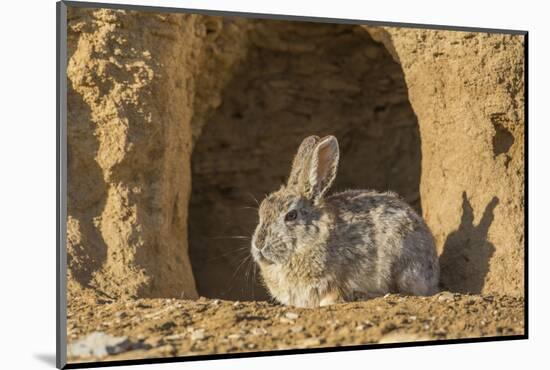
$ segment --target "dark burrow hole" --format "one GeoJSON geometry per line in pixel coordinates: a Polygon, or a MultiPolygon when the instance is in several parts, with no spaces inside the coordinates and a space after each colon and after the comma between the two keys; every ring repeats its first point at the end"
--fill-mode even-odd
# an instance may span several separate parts
{"type": "Polygon", "coordinates": [[[493,152],[495,157],[501,154],[506,154],[514,143],[514,137],[510,131],[500,123],[493,121],[493,125],[495,129],[495,134],[493,137],[493,152]]]}
{"type": "Polygon", "coordinates": [[[268,296],[260,281],[259,270],[255,274],[249,254],[250,238],[257,222],[256,199],[260,201],[267,194],[279,188],[289,174],[292,158],[302,139],[309,135],[335,135],[340,142],[341,160],[333,192],[353,188],[367,188],[396,191],[420,212],[419,184],[421,156],[418,122],[409,102],[402,70],[382,45],[374,42],[366,31],[358,26],[335,25],[294,22],[261,21],[255,29],[247,59],[241,65],[224,91],[221,106],[212,114],[195,146],[192,158],[192,192],[189,209],[189,251],[199,295],[206,297],[239,300],[266,300],[268,296]]]}

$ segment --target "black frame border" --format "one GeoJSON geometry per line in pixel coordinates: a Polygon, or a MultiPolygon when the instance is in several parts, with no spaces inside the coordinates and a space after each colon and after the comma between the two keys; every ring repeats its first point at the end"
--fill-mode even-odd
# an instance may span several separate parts
{"type": "Polygon", "coordinates": [[[500,29],[427,24],[332,18],[276,14],[256,13],[154,6],[61,0],[56,3],[56,176],[56,289],[56,367],[60,369],[71,369],[182,362],[257,357],[349,351],[389,348],[397,348],[492,342],[519,340],[529,339],[528,302],[529,291],[528,276],[528,126],[528,31],[524,30],[500,29]],[[66,235],[67,197],[67,81],[66,77],[67,59],[67,6],[86,8],[97,8],[146,11],[169,13],[187,13],[217,16],[233,16],[249,18],[330,23],[429,29],[437,30],[524,35],[524,193],[524,335],[436,340],[413,342],[355,345],[348,346],[233,353],[226,353],[190,356],[183,356],[110,361],[67,363],[66,348],[67,344],[66,331],[67,278],[66,271],[66,238],[61,236],[66,235]]]}

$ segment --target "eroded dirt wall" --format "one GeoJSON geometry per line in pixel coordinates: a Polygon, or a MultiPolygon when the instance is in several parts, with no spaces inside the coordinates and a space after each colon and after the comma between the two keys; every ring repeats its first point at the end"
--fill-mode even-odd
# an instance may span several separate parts
{"type": "Polygon", "coordinates": [[[230,74],[233,65],[244,55],[247,30],[246,21],[189,15],[69,8],[68,51],[68,253],[69,293],[84,287],[107,296],[172,297],[195,298],[197,294],[187,251],[187,211],[191,185],[190,158],[192,147],[192,132],[198,132],[207,111],[220,104],[218,93],[230,74]]]}
{"type": "Polygon", "coordinates": [[[402,66],[411,103],[419,121],[422,145],[422,170],[420,190],[424,216],[435,235],[440,256],[442,284],[449,290],[464,292],[495,292],[519,295],[524,295],[524,124],[524,37],[519,35],[512,35],[390,28],[369,28],[373,37],[383,42],[402,66]]]}
{"type": "Polygon", "coordinates": [[[417,121],[409,102],[401,69],[382,45],[374,42],[366,31],[359,27],[295,22],[256,21],[250,34],[251,44],[248,55],[224,91],[221,105],[203,127],[192,156],[193,189],[190,203],[189,236],[191,259],[199,293],[208,297],[247,300],[268,298],[249,260],[250,237],[257,222],[256,199],[260,201],[268,193],[278,189],[288,176],[293,155],[302,139],[313,134],[335,134],[340,141],[341,159],[334,191],[352,188],[371,188],[397,191],[419,210],[420,142],[417,121]]]}

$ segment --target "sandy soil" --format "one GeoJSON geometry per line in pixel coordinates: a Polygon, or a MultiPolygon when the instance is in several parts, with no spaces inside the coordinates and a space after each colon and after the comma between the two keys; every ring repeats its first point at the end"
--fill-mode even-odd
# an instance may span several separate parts
{"type": "Polygon", "coordinates": [[[376,343],[405,342],[440,339],[448,339],[519,335],[524,334],[524,299],[509,296],[469,295],[444,292],[432,297],[405,297],[398,295],[391,295],[363,302],[352,302],[315,309],[301,309],[282,306],[268,302],[238,302],[206,299],[192,300],[164,299],[146,299],[114,301],[94,298],[72,300],[68,308],[68,339],[69,345],[95,331],[128,337],[129,344],[126,350],[121,353],[100,358],[89,358],[68,357],[69,362],[105,361],[238,352],[253,352],[300,348],[328,347],[376,343]]]}

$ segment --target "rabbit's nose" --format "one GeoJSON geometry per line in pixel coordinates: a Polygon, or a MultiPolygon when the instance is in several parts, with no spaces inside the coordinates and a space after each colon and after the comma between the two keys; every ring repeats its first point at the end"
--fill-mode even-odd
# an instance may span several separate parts
{"type": "Polygon", "coordinates": [[[265,246],[266,233],[264,228],[260,227],[259,229],[254,236],[252,242],[253,246],[258,250],[264,249],[263,248],[264,244],[265,246]]]}
{"type": "Polygon", "coordinates": [[[265,244],[261,241],[256,239],[257,240],[254,240],[252,244],[255,249],[259,251],[261,251],[263,248],[265,244]]]}
{"type": "Polygon", "coordinates": [[[266,244],[262,243],[253,243],[252,245],[255,250],[259,252],[262,252],[263,248],[264,250],[264,245],[266,244]]]}
{"type": "Polygon", "coordinates": [[[258,246],[261,245],[261,243],[258,243],[258,239],[256,235],[254,235],[251,242],[252,248],[258,251],[262,250],[260,249],[262,248],[258,246]]]}

